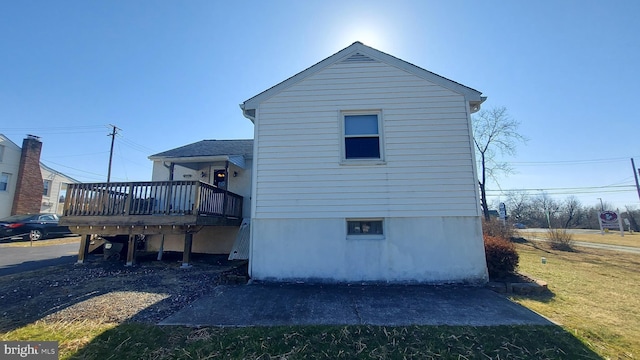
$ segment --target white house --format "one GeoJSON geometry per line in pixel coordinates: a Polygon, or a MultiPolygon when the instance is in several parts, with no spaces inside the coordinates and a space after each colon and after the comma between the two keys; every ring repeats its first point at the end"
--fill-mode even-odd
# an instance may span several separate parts
{"type": "Polygon", "coordinates": [[[45,213],[53,213],[62,214],[62,212],[68,184],[74,183],[78,183],[79,181],[69,176],[47,166],[41,162],[40,167],[43,179],[43,187],[44,187],[40,212],[45,213]]]}
{"type": "Polygon", "coordinates": [[[21,154],[21,148],[7,137],[0,133],[0,219],[10,216],[16,187],[16,180],[19,169],[20,158],[21,154]]]}
{"type": "MultiPolygon", "coordinates": [[[[39,162],[39,148],[37,153],[25,156],[21,165],[21,158],[25,150],[16,144],[4,135],[0,133],[0,218],[8,217],[15,211],[14,200],[18,187],[29,197],[33,197],[34,206],[30,207],[30,212],[56,213],[61,214],[67,183],[77,183],[78,181],[39,162]],[[33,175],[42,178],[42,183],[38,184],[38,189],[32,189],[24,177],[22,186],[19,186],[19,173],[21,168],[29,168],[29,162],[33,162],[31,166],[41,173],[33,175]],[[37,193],[42,191],[42,196],[37,193]]],[[[35,137],[31,136],[24,141],[40,143],[35,137]]]]}
{"type": "Polygon", "coordinates": [[[470,115],[477,110],[485,99],[480,92],[357,42],[350,46],[242,103],[243,114],[255,124],[250,215],[251,219],[250,276],[256,280],[352,282],[486,282],[487,274],[481,228],[479,200],[470,115]]]}

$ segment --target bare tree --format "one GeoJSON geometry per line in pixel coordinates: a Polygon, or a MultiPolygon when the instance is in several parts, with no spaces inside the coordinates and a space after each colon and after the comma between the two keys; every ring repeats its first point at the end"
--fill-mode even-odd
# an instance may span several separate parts
{"type": "Polygon", "coordinates": [[[581,205],[578,199],[574,196],[568,196],[563,203],[561,209],[561,214],[560,214],[563,219],[564,224],[563,228],[568,229],[572,223],[576,224],[579,219],[580,214],[581,210],[581,205]]]}
{"type": "Polygon", "coordinates": [[[510,192],[507,199],[510,216],[511,221],[520,223],[524,222],[528,215],[531,211],[531,203],[530,196],[527,192],[521,191],[515,192],[510,192]]]}
{"type": "Polygon", "coordinates": [[[485,220],[490,220],[486,194],[486,182],[489,177],[496,181],[499,174],[507,174],[512,171],[506,162],[501,161],[497,155],[514,155],[516,152],[516,145],[521,142],[523,143],[528,140],[518,132],[519,122],[509,116],[506,107],[497,107],[490,109],[480,111],[473,119],[473,139],[479,159],[480,171],[480,176],[479,183],[481,195],[481,204],[485,220]]]}

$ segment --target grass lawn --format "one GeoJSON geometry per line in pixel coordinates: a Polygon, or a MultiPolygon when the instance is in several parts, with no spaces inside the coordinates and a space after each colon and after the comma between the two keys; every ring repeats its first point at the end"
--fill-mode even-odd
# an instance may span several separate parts
{"type": "Polygon", "coordinates": [[[561,327],[543,326],[452,327],[446,326],[383,327],[377,326],[316,326],[237,328],[191,328],[133,323],[102,323],[98,318],[79,321],[48,321],[44,319],[22,323],[0,333],[0,340],[56,340],[60,342],[61,359],[255,359],[344,358],[477,359],[570,359],[637,358],[640,354],[640,318],[639,255],[592,249],[582,249],[578,252],[551,251],[527,243],[517,245],[521,257],[520,268],[525,273],[548,282],[551,293],[537,297],[517,297],[513,299],[561,324],[561,327]],[[546,265],[540,262],[542,256],[547,258],[546,265]]]}
{"type": "Polygon", "coordinates": [[[515,301],[561,324],[564,329],[582,340],[598,353],[609,358],[637,358],[640,354],[640,285],[640,255],[602,250],[579,248],[577,252],[548,251],[543,244],[529,244],[517,245],[520,256],[520,270],[536,278],[546,280],[553,295],[548,296],[521,298],[514,298],[515,301]],[[547,258],[546,264],[542,264],[541,257],[547,258]]]}
{"type": "Polygon", "coordinates": [[[169,326],[165,327],[139,324],[125,324],[116,326],[89,324],[65,324],[51,325],[33,324],[4,335],[1,339],[22,340],[61,340],[61,359],[252,359],[413,359],[564,359],[576,356],[582,359],[601,359],[580,341],[559,327],[545,326],[448,327],[444,326],[389,327],[371,326],[314,326],[235,328],[192,328],[169,326]]]}

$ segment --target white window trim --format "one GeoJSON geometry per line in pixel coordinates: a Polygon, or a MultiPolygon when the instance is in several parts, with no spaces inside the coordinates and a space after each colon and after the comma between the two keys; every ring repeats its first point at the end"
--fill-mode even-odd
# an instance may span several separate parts
{"type": "Polygon", "coordinates": [[[345,218],[345,232],[347,240],[385,240],[387,231],[387,226],[385,218],[345,218]],[[383,234],[348,234],[348,221],[382,221],[382,228],[383,234]]]}
{"type": "Polygon", "coordinates": [[[383,120],[382,122],[383,115],[382,110],[342,110],[339,115],[340,121],[340,133],[341,155],[341,160],[340,165],[386,165],[384,147],[383,120]],[[377,115],[380,158],[374,159],[346,159],[345,138],[345,116],[353,116],[356,115],[377,115]]]}

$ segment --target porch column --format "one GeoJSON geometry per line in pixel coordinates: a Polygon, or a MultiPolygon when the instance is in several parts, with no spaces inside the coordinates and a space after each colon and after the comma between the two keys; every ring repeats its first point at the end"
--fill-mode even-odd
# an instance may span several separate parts
{"type": "Polygon", "coordinates": [[[229,170],[228,172],[229,166],[229,161],[225,161],[225,183],[223,205],[222,213],[223,217],[227,215],[228,194],[229,180],[229,170]]]}

